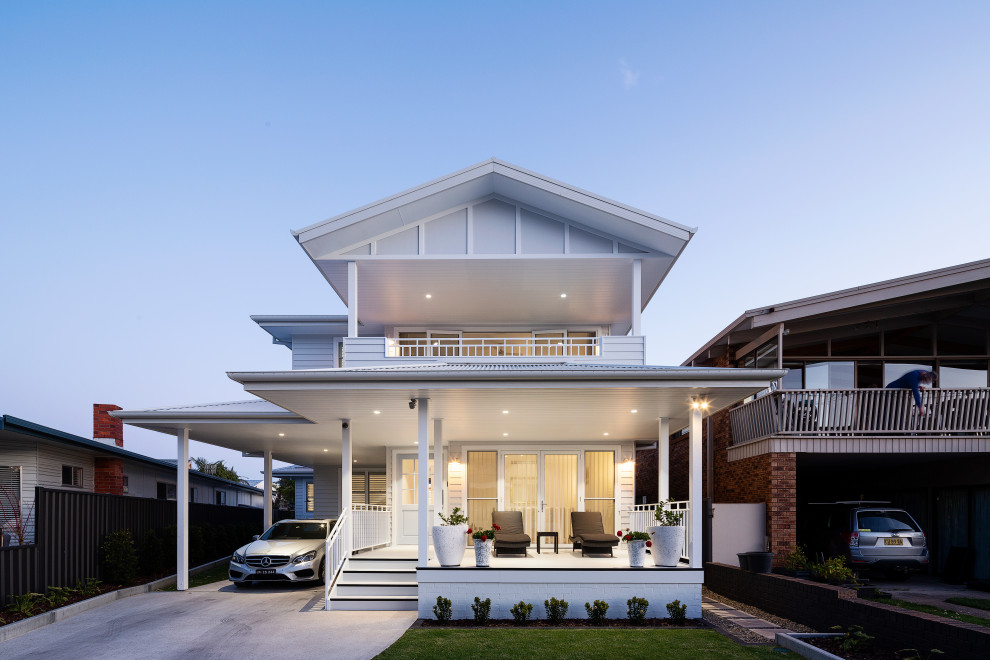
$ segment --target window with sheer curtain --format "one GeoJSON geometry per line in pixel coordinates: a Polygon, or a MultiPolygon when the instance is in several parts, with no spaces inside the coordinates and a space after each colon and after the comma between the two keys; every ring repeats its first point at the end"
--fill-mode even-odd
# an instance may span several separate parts
{"type": "Polygon", "coordinates": [[[585,451],[585,511],[597,511],[601,513],[605,532],[609,533],[616,530],[614,514],[615,506],[615,459],[613,451],[585,451]]]}
{"type": "Polygon", "coordinates": [[[497,507],[497,451],[468,451],[467,456],[466,476],[467,494],[467,514],[470,526],[474,528],[489,529],[492,519],[492,513],[497,507]]]}

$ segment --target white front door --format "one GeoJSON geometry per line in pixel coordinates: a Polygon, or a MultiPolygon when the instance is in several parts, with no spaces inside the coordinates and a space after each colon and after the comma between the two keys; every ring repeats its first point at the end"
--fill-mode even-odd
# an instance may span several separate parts
{"type": "MultiPolygon", "coordinates": [[[[395,544],[417,545],[418,531],[418,456],[414,453],[396,455],[395,464],[395,472],[398,476],[394,483],[393,501],[398,504],[394,507],[396,513],[396,533],[395,544]]],[[[429,486],[429,520],[433,520],[433,490],[431,482],[429,486]]],[[[428,468],[432,476],[434,460],[430,458],[428,468]]]]}

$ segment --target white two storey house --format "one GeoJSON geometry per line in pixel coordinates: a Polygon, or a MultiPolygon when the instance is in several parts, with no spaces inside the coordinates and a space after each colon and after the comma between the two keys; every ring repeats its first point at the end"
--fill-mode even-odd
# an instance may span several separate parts
{"type": "Polygon", "coordinates": [[[339,518],[328,561],[327,608],[415,608],[428,617],[438,594],[454,600],[454,617],[469,616],[473,596],[492,597],[494,618],[509,618],[508,606],[522,600],[538,604],[550,596],[609,601],[618,615],[633,594],[650,599],[650,616],[665,616],[664,604],[676,598],[689,605],[688,616],[701,617],[701,417],[761,390],[784,374],[780,370],[646,366],[641,315],[695,230],[494,159],[294,232],[299,244],[347,307],[347,316],[258,316],[253,319],[292,354],[292,369],[274,372],[236,371],[227,374],[255,398],[242,403],[114,413],[128,423],[177,435],[179,463],[190,438],[263,456],[267,476],[272,458],[313,467],[312,516],[339,518]],[[683,564],[675,569],[630,569],[621,549],[616,557],[583,557],[570,549],[571,511],[600,511],[605,532],[649,524],[633,502],[636,445],[660,444],[660,500],[669,484],[665,451],[671,429],[690,431],[690,500],[679,505],[688,511],[683,564]],[[440,568],[430,549],[430,526],[458,506],[476,527],[490,527],[492,511],[520,511],[534,546],[524,557],[496,557],[490,569],[476,569],[468,554],[462,567],[440,568]],[[379,558],[408,570],[396,591],[348,589],[348,570],[379,558]],[[538,532],[556,532],[559,550],[535,552],[538,532]]]}

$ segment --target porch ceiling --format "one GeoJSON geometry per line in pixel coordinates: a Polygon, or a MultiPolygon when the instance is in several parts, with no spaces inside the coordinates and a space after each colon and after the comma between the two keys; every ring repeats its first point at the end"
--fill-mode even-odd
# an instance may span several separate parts
{"type": "MultiPolygon", "coordinates": [[[[443,420],[444,442],[486,442],[494,444],[605,443],[657,440],[658,418],[669,417],[671,430],[686,426],[692,398],[707,399],[710,411],[721,409],[767,386],[780,371],[731,370],[733,380],[721,380],[711,375],[712,370],[696,370],[694,378],[588,382],[574,378],[551,383],[517,380],[390,382],[344,381],[328,376],[319,381],[320,372],[285,372],[278,374],[253,374],[256,378],[272,377],[266,381],[245,383],[245,390],[298,415],[294,422],[249,423],[241,419],[183,419],[178,411],[122,411],[116,414],[132,425],[169,433],[184,426],[189,428],[192,439],[246,452],[272,451],[275,459],[300,464],[340,464],[341,419],[350,420],[356,467],[384,464],[386,447],[412,447],[417,439],[417,411],[409,409],[410,398],[429,398],[430,417],[443,420]],[[278,377],[291,378],[294,382],[279,382],[278,377]],[[751,372],[748,378],[738,378],[744,371],[751,372]]],[[[235,374],[235,379],[245,381],[245,374],[235,374]]]]}

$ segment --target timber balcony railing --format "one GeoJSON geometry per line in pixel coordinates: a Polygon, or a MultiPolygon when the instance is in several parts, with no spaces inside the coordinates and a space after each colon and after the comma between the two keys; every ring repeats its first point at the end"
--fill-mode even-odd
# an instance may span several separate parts
{"type": "Polygon", "coordinates": [[[344,366],[389,365],[404,361],[409,363],[436,362],[501,362],[511,360],[541,362],[594,362],[606,364],[642,365],[644,361],[644,338],[640,336],[602,336],[598,337],[494,337],[414,338],[350,337],[344,339],[344,366]]]}
{"type": "Polygon", "coordinates": [[[730,411],[733,445],[773,436],[805,437],[844,436],[949,435],[990,435],[990,388],[968,388],[964,389],[932,389],[921,392],[924,415],[917,410],[911,390],[885,389],[816,390],[778,390],[730,411]]]}

